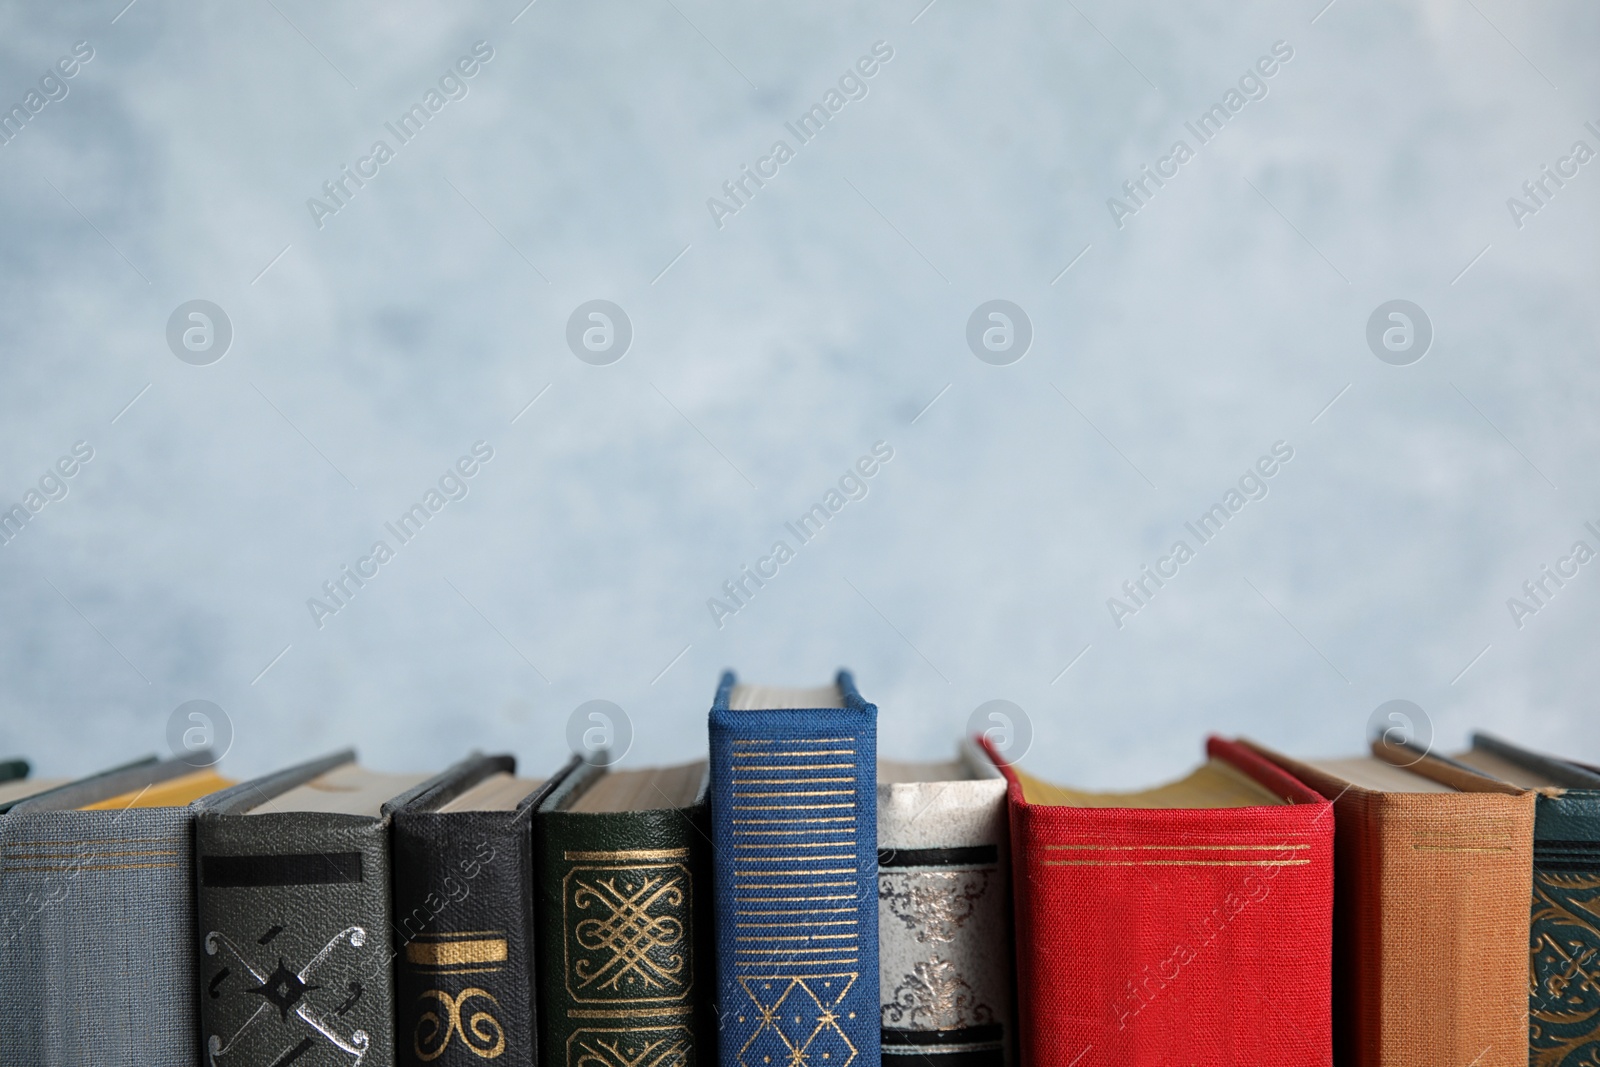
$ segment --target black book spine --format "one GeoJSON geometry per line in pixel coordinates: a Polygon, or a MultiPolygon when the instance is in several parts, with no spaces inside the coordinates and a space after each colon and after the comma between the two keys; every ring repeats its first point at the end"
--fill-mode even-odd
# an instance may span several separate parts
{"type": "Polygon", "coordinates": [[[393,814],[393,887],[397,1009],[396,1062],[409,1067],[463,1067],[493,1060],[497,1067],[531,1067],[536,1061],[537,1034],[533,990],[531,831],[532,805],[513,811],[456,812],[402,811],[393,814]]]}

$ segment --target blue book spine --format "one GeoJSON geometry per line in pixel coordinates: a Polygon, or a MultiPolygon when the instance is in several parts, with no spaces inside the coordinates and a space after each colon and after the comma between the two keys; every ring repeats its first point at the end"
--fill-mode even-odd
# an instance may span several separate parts
{"type": "Polygon", "coordinates": [[[837,677],[843,708],[731,711],[729,703],[735,676],[724,674],[709,718],[713,852],[720,1067],[878,1067],[880,1060],[876,813],[876,707],[861,699],[847,671],[837,677]]]}

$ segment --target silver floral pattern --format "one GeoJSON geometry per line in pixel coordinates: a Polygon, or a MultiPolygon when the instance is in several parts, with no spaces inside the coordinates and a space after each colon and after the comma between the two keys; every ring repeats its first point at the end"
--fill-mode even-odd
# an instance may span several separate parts
{"type": "Polygon", "coordinates": [[[996,1014],[988,1004],[983,1003],[952,962],[936,955],[930,959],[916,963],[911,973],[903,976],[890,1001],[882,1005],[882,1026],[919,1030],[947,1029],[993,1023],[996,1014]]]}
{"type": "Polygon", "coordinates": [[[972,916],[990,886],[990,871],[986,869],[901,872],[880,871],[879,897],[920,943],[935,942],[949,944],[955,940],[961,928],[972,916]]]}

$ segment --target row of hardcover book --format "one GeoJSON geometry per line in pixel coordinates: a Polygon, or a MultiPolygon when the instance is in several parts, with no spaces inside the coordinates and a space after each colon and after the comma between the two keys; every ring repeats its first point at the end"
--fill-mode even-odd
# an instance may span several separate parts
{"type": "Polygon", "coordinates": [[[520,776],[513,757],[474,755],[431,777],[374,772],[343,752],[238,784],[195,759],[146,760],[71,783],[29,780],[26,763],[1,764],[0,879],[0,1063],[44,1067],[386,1067],[390,1064],[517,1067],[1127,1067],[1131,1066],[1590,1067],[1600,1063],[1600,770],[1477,735],[1469,751],[1448,757],[1375,742],[1369,757],[1297,760],[1244,740],[1209,739],[1203,764],[1182,780],[1138,793],[1092,793],[1049,784],[1003,762],[981,737],[947,763],[902,763],[876,758],[876,712],[843,671],[832,686],[794,690],[721,681],[710,712],[708,761],[632,770],[574,757],[543,780],[520,776]]]}

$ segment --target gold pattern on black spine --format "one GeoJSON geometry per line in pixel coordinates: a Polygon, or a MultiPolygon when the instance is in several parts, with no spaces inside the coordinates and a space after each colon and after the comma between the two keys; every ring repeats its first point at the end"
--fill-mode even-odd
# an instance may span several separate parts
{"type": "Polygon", "coordinates": [[[640,850],[565,853],[566,860],[578,860],[563,879],[564,977],[568,992],[577,1003],[614,1006],[609,1008],[568,1009],[568,1018],[615,1019],[617,1024],[580,1027],[567,1038],[566,1067],[695,1067],[694,1033],[688,1025],[668,1019],[693,1013],[687,1001],[694,983],[692,911],[694,887],[687,863],[688,850],[640,850]]]}
{"type": "Polygon", "coordinates": [[[694,1067],[692,1035],[686,1027],[669,1027],[650,1028],[581,1029],[573,1033],[568,1041],[567,1060],[568,1067],[694,1067]]]}
{"type": "Polygon", "coordinates": [[[692,908],[691,876],[685,864],[656,862],[625,863],[628,853],[617,853],[618,861],[602,865],[578,865],[569,870],[563,881],[564,972],[568,993],[579,1003],[660,1003],[678,1000],[690,994],[693,978],[690,919],[692,908]]]}
{"type": "Polygon", "coordinates": [[[420,1061],[430,1062],[445,1053],[455,1035],[459,1035],[462,1043],[473,1055],[487,1060],[497,1058],[507,1048],[504,1028],[487,1007],[472,1008],[463,1020],[464,1009],[472,1001],[483,999],[498,1008],[498,1000],[481,988],[471,987],[454,996],[444,990],[427,990],[419,999],[436,1001],[444,1015],[442,1022],[438,1011],[428,1010],[421,1013],[413,1040],[413,1050],[420,1061]]]}
{"type": "Polygon", "coordinates": [[[1583,1067],[1600,1062],[1600,875],[1538,869],[1536,864],[1533,882],[1530,971],[1530,1067],[1583,1067]]]}

